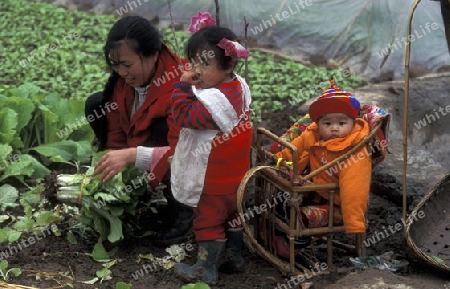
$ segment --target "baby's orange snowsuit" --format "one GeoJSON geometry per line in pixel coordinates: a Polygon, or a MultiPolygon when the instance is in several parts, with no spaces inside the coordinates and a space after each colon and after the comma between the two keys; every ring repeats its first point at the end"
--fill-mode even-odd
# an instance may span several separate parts
{"type": "MultiPolygon", "coordinates": [[[[361,233],[365,232],[365,213],[367,209],[371,178],[372,166],[370,153],[367,146],[364,146],[344,160],[313,178],[313,183],[322,183],[339,182],[339,190],[335,195],[335,204],[341,207],[342,211],[345,230],[346,233],[361,233]]],[[[354,127],[350,134],[342,138],[337,138],[326,141],[320,141],[318,126],[315,122],[309,125],[301,135],[292,141],[292,144],[297,147],[299,156],[298,168],[301,173],[309,163],[312,172],[313,171],[344,154],[363,140],[363,138],[369,134],[369,126],[367,122],[360,118],[356,118],[354,127]]],[[[286,148],[275,155],[279,158],[282,158],[287,161],[292,161],[292,156],[289,149],[286,148]]],[[[316,193],[328,200],[328,192],[320,191],[316,193]]]]}

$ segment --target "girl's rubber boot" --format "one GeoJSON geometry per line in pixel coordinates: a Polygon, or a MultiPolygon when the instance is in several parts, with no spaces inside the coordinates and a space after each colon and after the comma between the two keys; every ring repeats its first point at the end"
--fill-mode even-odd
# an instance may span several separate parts
{"type": "Polygon", "coordinates": [[[225,249],[225,240],[214,240],[210,241],[202,241],[198,242],[198,249],[197,262],[193,266],[183,263],[179,263],[174,266],[175,273],[185,281],[190,282],[203,282],[212,285],[216,285],[218,278],[218,265],[221,257],[225,249]]]}
{"type": "Polygon", "coordinates": [[[219,268],[219,272],[231,274],[229,273],[241,273],[245,271],[244,265],[245,265],[244,259],[242,257],[241,253],[242,249],[243,233],[243,227],[238,229],[230,229],[226,231],[227,240],[225,250],[223,261],[219,268]]]}

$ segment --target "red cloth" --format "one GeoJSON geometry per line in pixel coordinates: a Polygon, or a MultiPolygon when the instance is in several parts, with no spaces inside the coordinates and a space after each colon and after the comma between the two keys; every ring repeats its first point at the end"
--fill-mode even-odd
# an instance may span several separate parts
{"type": "MultiPolygon", "coordinates": [[[[218,145],[212,149],[209,158],[203,193],[197,206],[197,215],[194,221],[193,230],[197,241],[221,239],[225,238],[225,231],[229,228],[236,228],[240,227],[237,212],[237,191],[242,179],[250,167],[250,148],[252,140],[252,131],[250,121],[247,121],[234,128],[230,134],[231,138],[218,145]]],[[[224,136],[220,132],[214,141],[218,144],[218,139],[224,136]]]]}
{"type": "Polygon", "coordinates": [[[155,178],[148,183],[155,188],[159,183],[167,174],[169,167],[168,157],[173,155],[181,127],[177,126],[174,122],[170,105],[170,99],[173,89],[173,83],[179,80],[176,71],[181,75],[179,67],[180,63],[180,59],[164,45],[162,50],[161,50],[154,78],[148,90],[145,101],[140,109],[136,111],[130,122],[130,116],[135,97],[135,89],[129,85],[121,78],[115,84],[114,92],[110,100],[111,103],[116,102],[118,108],[107,113],[107,134],[106,149],[120,149],[145,145],[149,142],[151,135],[150,129],[155,120],[163,118],[167,120],[169,130],[167,138],[170,148],[163,156],[151,172],[155,178]]]}
{"type": "Polygon", "coordinates": [[[193,222],[193,231],[197,241],[206,241],[226,238],[226,230],[230,228],[239,228],[243,225],[237,225],[236,220],[240,220],[237,213],[236,193],[225,195],[216,195],[202,194],[196,209],[196,217],[193,222]]]}
{"type": "Polygon", "coordinates": [[[247,120],[234,128],[229,135],[229,139],[224,139],[224,133],[218,133],[213,141],[213,147],[209,156],[206,176],[203,190],[203,194],[216,195],[226,195],[232,193],[236,195],[238,186],[246,173],[250,168],[250,150],[252,142],[252,131],[251,122],[247,120]]]}

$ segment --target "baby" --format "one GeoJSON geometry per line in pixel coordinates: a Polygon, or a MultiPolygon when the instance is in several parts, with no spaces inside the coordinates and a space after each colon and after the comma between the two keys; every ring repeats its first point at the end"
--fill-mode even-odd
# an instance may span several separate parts
{"type": "MultiPolygon", "coordinates": [[[[330,87],[323,92],[319,98],[310,105],[309,112],[310,117],[314,122],[308,126],[302,134],[291,142],[297,147],[299,156],[298,168],[301,173],[308,166],[313,171],[343,155],[363,140],[369,133],[370,129],[368,123],[363,119],[357,117],[359,113],[360,105],[359,101],[349,92],[344,91],[334,85],[334,81],[332,78],[330,87]]],[[[335,204],[341,207],[343,216],[344,225],[346,233],[365,233],[365,213],[367,209],[372,169],[371,158],[366,147],[362,147],[345,160],[322,172],[313,178],[313,183],[339,183],[339,189],[335,195],[335,204]]],[[[328,198],[328,191],[317,191],[307,199],[311,202],[305,205],[322,205],[326,203],[328,198]]],[[[285,161],[292,161],[292,156],[290,150],[286,148],[275,155],[285,161]]]]}

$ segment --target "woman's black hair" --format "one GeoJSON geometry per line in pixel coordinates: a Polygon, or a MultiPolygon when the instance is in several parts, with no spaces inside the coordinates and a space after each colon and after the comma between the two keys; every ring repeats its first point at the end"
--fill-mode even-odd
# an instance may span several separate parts
{"type": "Polygon", "coordinates": [[[203,51],[207,52],[212,51],[214,52],[214,56],[220,67],[225,70],[229,68],[234,63],[231,57],[225,55],[225,50],[216,45],[224,38],[234,41],[237,40],[237,36],[229,29],[224,27],[214,26],[208,26],[201,29],[192,35],[190,39],[189,39],[185,48],[185,57],[190,61],[194,61],[197,65],[201,60],[197,57],[197,53],[201,55],[203,51]]]}
{"type": "Polygon", "coordinates": [[[160,51],[162,47],[162,41],[160,33],[156,27],[148,20],[139,16],[126,16],[126,17],[119,19],[113,26],[109,32],[106,42],[103,49],[105,60],[108,67],[111,71],[111,74],[105,86],[103,93],[103,97],[107,102],[112,94],[115,82],[119,79],[119,75],[112,68],[112,62],[110,56],[111,52],[125,43],[137,54],[144,57],[151,56],[160,51]]]}
{"type": "MultiPolygon", "coordinates": [[[[158,29],[148,20],[139,16],[127,16],[118,20],[113,26],[109,32],[103,50],[106,63],[111,73],[105,85],[102,95],[102,105],[109,101],[113,92],[115,84],[120,77],[119,74],[112,69],[112,62],[110,57],[110,53],[125,43],[137,54],[143,57],[151,56],[162,50],[162,38],[158,29]]],[[[106,144],[106,129],[101,137],[100,147],[106,144]]]]}

